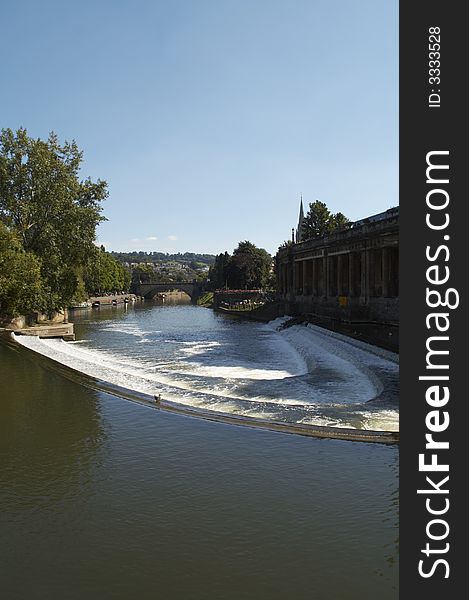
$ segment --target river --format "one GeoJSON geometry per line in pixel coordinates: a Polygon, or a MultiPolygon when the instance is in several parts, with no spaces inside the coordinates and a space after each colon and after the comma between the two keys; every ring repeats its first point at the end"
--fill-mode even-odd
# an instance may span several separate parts
{"type": "MultiPolygon", "coordinates": [[[[332,599],[397,598],[398,478],[398,449],[394,446],[316,439],[233,426],[154,410],[70,381],[21,348],[0,343],[0,525],[2,530],[0,588],[6,598],[68,599],[83,598],[254,599],[299,598],[332,599]]],[[[75,314],[77,343],[30,339],[27,343],[32,349],[92,376],[193,406],[269,419],[388,429],[396,427],[396,392],[383,396],[381,381],[395,382],[397,369],[386,354],[368,354],[365,349],[307,328],[277,331],[276,326],[245,322],[189,305],[159,306],[145,304],[127,308],[102,309],[75,314]]]]}

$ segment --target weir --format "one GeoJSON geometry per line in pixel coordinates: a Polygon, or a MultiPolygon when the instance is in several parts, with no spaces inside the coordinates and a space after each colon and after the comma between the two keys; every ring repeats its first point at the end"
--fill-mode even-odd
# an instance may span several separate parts
{"type": "MultiPolygon", "coordinates": [[[[399,440],[399,432],[379,431],[314,425],[263,420],[242,415],[227,414],[188,406],[159,397],[156,401],[154,396],[133,390],[85,375],[81,372],[68,366],[42,356],[42,363],[44,367],[57,371],[69,379],[87,387],[110,394],[119,398],[144,405],[151,408],[185,416],[198,418],[233,425],[242,426],[304,436],[360,442],[388,444],[397,444],[399,440]]],[[[34,354],[37,360],[38,353],[19,343],[20,347],[30,355],[34,354]]],[[[13,339],[13,343],[18,344],[19,340],[13,339]]]]}
{"type": "MultiPolygon", "coordinates": [[[[378,441],[395,444],[399,437],[396,427],[396,388],[398,376],[397,358],[394,354],[313,326],[294,326],[278,332],[283,319],[269,324],[236,322],[200,308],[190,306],[165,309],[148,305],[142,310],[126,312],[89,329],[90,338],[71,343],[61,341],[19,337],[11,342],[34,353],[35,360],[82,384],[111,393],[116,396],[170,412],[228,423],[303,435],[360,441],[378,441]],[[155,404],[154,396],[162,398],[155,404]]],[[[85,323],[89,322],[90,313],[86,314],[85,323]]]]}

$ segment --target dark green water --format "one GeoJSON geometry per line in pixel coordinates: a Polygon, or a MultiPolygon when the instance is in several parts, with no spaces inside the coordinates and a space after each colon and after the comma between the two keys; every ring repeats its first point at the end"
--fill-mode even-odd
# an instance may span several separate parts
{"type": "Polygon", "coordinates": [[[0,344],[0,595],[6,599],[217,599],[397,599],[398,448],[394,447],[307,438],[225,425],[158,412],[75,384],[39,365],[29,354],[0,344]]]}

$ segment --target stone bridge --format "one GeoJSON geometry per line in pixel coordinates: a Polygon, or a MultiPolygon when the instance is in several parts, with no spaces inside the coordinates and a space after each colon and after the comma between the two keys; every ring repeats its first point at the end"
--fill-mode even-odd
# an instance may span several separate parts
{"type": "Polygon", "coordinates": [[[177,290],[185,293],[190,296],[191,300],[196,300],[200,295],[202,291],[202,284],[196,281],[192,282],[183,281],[185,282],[152,283],[140,283],[134,286],[134,292],[138,295],[142,296],[146,299],[153,299],[157,294],[177,290]]]}

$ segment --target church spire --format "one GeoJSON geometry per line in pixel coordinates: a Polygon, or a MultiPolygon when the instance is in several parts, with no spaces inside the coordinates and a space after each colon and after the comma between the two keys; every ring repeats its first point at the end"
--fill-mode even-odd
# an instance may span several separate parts
{"type": "Polygon", "coordinates": [[[301,224],[304,218],[304,216],[303,201],[302,194],[300,194],[300,208],[299,217],[299,221],[301,224]]]}
{"type": "Polygon", "coordinates": [[[302,192],[300,195],[300,206],[299,217],[298,226],[296,234],[296,242],[298,243],[302,241],[303,236],[303,232],[304,218],[305,220],[303,204],[302,192]]]}

